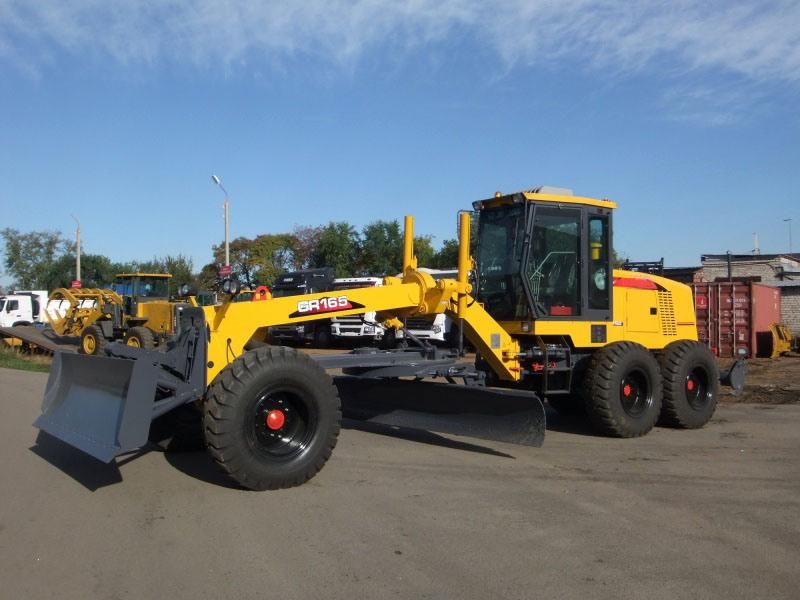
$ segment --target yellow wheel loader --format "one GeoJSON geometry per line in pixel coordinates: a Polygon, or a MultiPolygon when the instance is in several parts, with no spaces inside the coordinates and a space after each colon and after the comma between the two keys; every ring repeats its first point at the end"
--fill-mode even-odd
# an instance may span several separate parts
{"type": "MultiPolygon", "coordinates": [[[[545,428],[544,399],[559,410],[585,412],[599,433],[630,438],[647,433],[659,419],[668,426],[698,428],[712,418],[721,376],[708,350],[698,343],[691,291],[687,286],[660,277],[612,269],[612,201],[578,197],[565,190],[540,188],[483,200],[473,204],[479,220],[477,260],[470,258],[470,214],[460,213],[458,278],[436,280],[418,268],[413,249],[413,220],[406,216],[402,277],[387,277],[382,286],[276,298],[263,302],[233,302],[239,283],[227,279],[221,288],[228,300],[216,306],[178,308],[178,331],[162,353],[112,342],[103,356],[55,355],[37,427],[105,462],[146,445],[151,421],[185,404],[195,407],[201,416],[207,449],[219,466],[242,487],[259,490],[300,485],[321,470],[336,445],[342,412],[341,392],[349,413],[382,423],[490,438],[503,429],[503,440],[536,446],[542,444],[545,428]],[[250,339],[262,339],[267,327],[374,312],[385,326],[401,327],[406,318],[445,313],[457,322],[462,337],[478,350],[475,364],[464,361],[462,353],[425,345],[394,350],[358,349],[350,353],[312,357],[288,348],[267,346],[244,350],[250,339]],[[341,369],[348,378],[334,383],[328,369],[341,369]],[[434,377],[448,383],[419,382],[434,377]]],[[[743,367],[737,363],[723,378],[736,388],[743,385],[743,367]]]]}
{"type": "Polygon", "coordinates": [[[113,289],[77,288],[55,290],[50,296],[48,312],[52,328],[59,335],[80,337],[79,353],[91,355],[104,355],[105,346],[112,341],[119,340],[133,347],[153,349],[175,334],[176,318],[175,307],[177,303],[170,300],[169,282],[172,276],[168,274],[136,273],[124,273],[116,276],[113,289]]]}

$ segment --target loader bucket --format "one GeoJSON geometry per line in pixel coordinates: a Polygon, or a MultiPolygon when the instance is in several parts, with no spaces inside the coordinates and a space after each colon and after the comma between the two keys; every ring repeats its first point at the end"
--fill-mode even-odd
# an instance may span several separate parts
{"type": "Polygon", "coordinates": [[[352,377],[340,377],[335,380],[342,403],[343,417],[397,427],[404,427],[515,444],[539,447],[543,444],[546,426],[544,405],[536,395],[528,391],[392,379],[364,379],[352,377]]]}
{"type": "Polygon", "coordinates": [[[134,450],[146,444],[151,423],[159,369],[150,361],[115,358],[55,352],[42,406],[42,414],[34,421],[34,426],[106,463],[119,454],[134,450]]]}

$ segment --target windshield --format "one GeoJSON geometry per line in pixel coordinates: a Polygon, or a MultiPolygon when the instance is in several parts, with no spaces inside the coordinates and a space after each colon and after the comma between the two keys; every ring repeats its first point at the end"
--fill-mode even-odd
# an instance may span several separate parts
{"type": "Polygon", "coordinates": [[[524,204],[515,204],[482,211],[479,218],[479,243],[477,256],[478,270],[478,299],[485,304],[487,311],[499,320],[513,320],[529,318],[528,306],[521,280],[521,263],[524,247],[525,215],[524,204]]]}
{"type": "Polygon", "coordinates": [[[5,304],[5,299],[1,299],[0,302],[0,310],[1,312],[4,308],[5,304]]]}
{"type": "Polygon", "coordinates": [[[579,299],[578,272],[580,211],[575,210],[537,206],[535,214],[531,249],[525,270],[525,275],[537,316],[567,316],[579,314],[579,299]]]}
{"type": "Polygon", "coordinates": [[[113,288],[116,292],[122,295],[129,296],[163,298],[167,298],[169,294],[169,278],[143,277],[137,277],[128,278],[116,278],[113,288]]]}

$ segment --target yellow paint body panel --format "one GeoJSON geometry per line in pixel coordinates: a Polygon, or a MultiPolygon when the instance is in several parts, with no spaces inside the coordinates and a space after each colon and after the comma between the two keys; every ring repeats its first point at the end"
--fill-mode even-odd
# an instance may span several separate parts
{"type": "Polygon", "coordinates": [[[662,349],[672,342],[678,340],[697,340],[697,330],[691,288],[681,283],[651,274],[614,270],[613,279],[647,279],[664,289],[652,290],[616,286],[614,290],[613,321],[579,321],[564,319],[537,320],[531,323],[511,322],[502,322],[503,327],[514,336],[567,336],[576,348],[599,348],[609,343],[621,341],[633,341],[653,350],[662,349]],[[606,325],[607,341],[600,343],[591,341],[591,325],[606,325]]]}
{"type": "MultiPolygon", "coordinates": [[[[376,311],[379,319],[384,321],[417,315],[446,313],[453,317],[457,317],[459,295],[468,293],[455,279],[434,281],[429,274],[409,268],[403,278],[386,277],[382,286],[276,298],[259,302],[226,302],[220,305],[203,307],[211,338],[208,348],[208,362],[207,381],[212,381],[220,371],[244,351],[244,347],[251,338],[263,339],[265,329],[270,326],[299,323],[376,311]],[[301,305],[332,299],[337,303],[342,296],[354,308],[318,313],[301,312],[301,305]]],[[[517,356],[519,345],[480,305],[468,297],[465,319],[465,335],[484,355],[501,378],[511,380],[519,379],[517,356]]]]}
{"type": "Polygon", "coordinates": [[[774,359],[791,351],[791,332],[787,326],[778,323],[770,325],[770,331],[772,338],[772,351],[770,357],[774,359]]]}
{"type": "Polygon", "coordinates": [[[144,325],[156,333],[161,333],[168,334],[173,332],[173,326],[174,304],[166,301],[144,301],[138,303],[136,309],[136,317],[147,319],[144,325]]]}

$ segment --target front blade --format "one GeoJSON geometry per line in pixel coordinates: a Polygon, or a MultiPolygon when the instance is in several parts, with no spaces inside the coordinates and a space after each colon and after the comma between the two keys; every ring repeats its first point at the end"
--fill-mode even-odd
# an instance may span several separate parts
{"type": "Polygon", "coordinates": [[[119,454],[137,449],[146,443],[151,420],[157,373],[155,367],[146,361],[132,360],[57,352],[54,356],[42,406],[42,415],[35,420],[34,426],[104,462],[109,462],[119,454]]]}
{"type": "Polygon", "coordinates": [[[390,379],[361,379],[353,377],[340,377],[335,380],[342,402],[343,416],[392,426],[404,427],[515,444],[539,447],[543,444],[546,427],[545,408],[536,395],[528,391],[466,386],[450,384],[390,379]]]}

